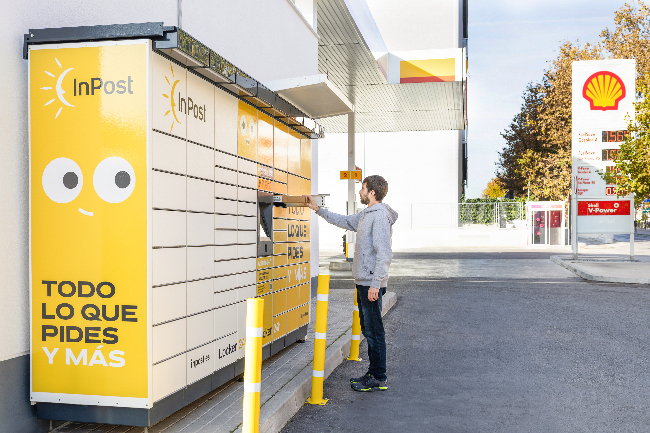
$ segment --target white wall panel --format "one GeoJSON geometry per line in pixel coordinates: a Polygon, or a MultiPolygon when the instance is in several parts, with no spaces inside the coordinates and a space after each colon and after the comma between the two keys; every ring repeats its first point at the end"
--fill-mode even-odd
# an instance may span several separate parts
{"type": "MultiPolygon", "coordinates": [[[[215,151],[215,165],[220,167],[230,169],[236,171],[237,169],[237,157],[220,151],[215,151]]],[[[235,125],[236,123],[236,117],[235,119],[235,125]]],[[[236,141],[236,134],[235,139],[236,141]]]]}
{"type": "Polygon", "coordinates": [[[153,210],[153,225],[152,234],[154,247],[165,246],[180,246],[186,244],[186,212],[159,210],[153,210]]]}
{"type": "Polygon", "coordinates": [[[214,334],[217,339],[237,331],[238,317],[238,303],[214,309],[214,334]]]}
{"type": "Polygon", "coordinates": [[[153,295],[152,320],[154,324],[180,318],[186,316],[186,301],[187,297],[186,290],[186,283],[175,284],[157,287],[152,288],[153,295]]]}
{"type": "Polygon", "coordinates": [[[238,180],[237,182],[238,186],[242,186],[254,189],[258,188],[257,187],[257,177],[254,175],[247,174],[240,171],[239,173],[238,171],[238,180]]]}
{"type": "Polygon", "coordinates": [[[214,262],[214,275],[217,276],[228,275],[236,273],[236,268],[237,260],[228,260],[226,261],[220,261],[214,262]]]}
{"type": "Polygon", "coordinates": [[[240,201],[256,202],[257,200],[257,190],[253,189],[238,187],[237,192],[237,199],[240,201]]]}
{"type": "Polygon", "coordinates": [[[206,181],[198,179],[187,178],[187,210],[210,212],[214,212],[215,183],[211,181],[206,181]]]}
{"type": "Polygon", "coordinates": [[[211,180],[214,180],[214,149],[204,147],[190,142],[187,143],[187,174],[193,176],[211,180]]]}
{"type": "Polygon", "coordinates": [[[249,244],[256,243],[257,241],[257,232],[255,231],[243,231],[239,230],[237,233],[238,237],[237,242],[240,244],[249,244]]]}
{"type": "Polygon", "coordinates": [[[238,99],[230,95],[223,91],[216,89],[214,97],[215,99],[215,148],[222,151],[227,152],[233,155],[237,154],[237,126],[238,120],[238,99]]]}
{"type": "Polygon", "coordinates": [[[152,146],[153,168],[182,174],[186,174],[186,140],[153,131],[152,136],[152,146]]]}
{"type": "Polygon", "coordinates": [[[247,160],[239,158],[238,161],[238,170],[241,172],[247,173],[256,176],[257,174],[257,163],[247,160]]]}
{"type": "Polygon", "coordinates": [[[215,245],[228,245],[237,243],[237,231],[233,230],[215,230],[215,245]]]}
{"type": "Polygon", "coordinates": [[[186,248],[161,248],[152,250],[153,273],[152,278],[152,285],[166,284],[186,281],[186,248]]]}
{"type": "Polygon", "coordinates": [[[175,355],[185,352],[186,348],[186,319],[181,319],[153,327],[152,333],[153,345],[153,350],[152,361],[155,363],[163,360],[175,355]]]}
{"type": "Polygon", "coordinates": [[[187,345],[188,349],[197,347],[213,340],[214,330],[214,315],[213,310],[196,315],[187,317],[187,345]]]}
{"type": "Polygon", "coordinates": [[[234,289],[236,286],[237,281],[236,276],[232,275],[224,276],[214,278],[214,291],[217,292],[229,290],[234,289]]]}
{"type": "Polygon", "coordinates": [[[208,213],[199,213],[187,212],[187,245],[214,245],[214,214],[208,213]]]}
{"type": "Polygon", "coordinates": [[[184,354],[153,366],[153,400],[156,401],[165,397],[186,386],[186,355],[184,354]]]}
{"type": "Polygon", "coordinates": [[[239,230],[256,230],[257,228],[257,217],[255,216],[240,216],[237,218],[238,222],[237,226],[239,230]]]}
{"type": "Polygon", "coordinates": [[[153,171],[152,176],[153,202],[153,207],[157,208],[186,210],[186,177],[184,176],[161,172],[153,171]]]}
{"type": "MultiPolygon", "coordinates": [[[[252,285],[255,289],[256,277],[256,272],[246,272],[237,274],[237,286],[242,287],[252,285]]],[[[245,299],[252,296],[249,295],[244,298],[245,299]]],[[[242,300],[240,297],[239,300],[242,300]]],[[[241,259],[244,260],[246,259],[241,259]]]]}
{"type": "Polygon", "coordinates": [[[255,216],[257,215],[257,203],[252,203],[238,202],[238,214],[242,215],[255,216]]]}
{"type": "MultiPolygon", "coordinates": [[[[220,214],[237,214],[237,202],[233,200],[215,199],[215,213],[220,214]]],[[[215,186],[215,193],[216,191],[216,187],[220,184],[216,183],[215,186]]]]}
{"type": "MultiPolygon", "coordinates": [[[[248,286],[237,289],[238,295],[238,301],[244,301],[250,298],[252,298],[256,296],[257,289],[256,285],[251,285],[249,286],[248,286]]],[[[238,274],[238,276],[247,275],[245,274],[238,274]]]]}
{"type": "Polygon", "coordinates": [[[214,370],[214,352],[215,350],[214,343],[210,343],[193,350],[187,353],[187,383],[188,385],[211,374],[214,370]]]}
{"type": "Polygon", "coordinates": [[[202,280],[187,282],[187,314],[190,315],[213,308],[214,292],[214,283],[212,278],[202,280]]]}
{"type": "Polygon", "coordinates": [[[225,199],[237,200],[237,187],[233,185],[229,185],[218,182],[214,184],[214,197],[218,198],[225,199]]]}
{"type": "Polygon", "coordinates": [[[215,261],[238,259],[237,255],[238,247],[237,245],[228,245],[224,246],[214,246],[215,252],[215,258],[214,256],[215,261]]]}
{"type": "Polygon", "coordinates": [[[238,217],[234,215],[214,215],[214,229],[238,229],[238,217]]]}
{"type": "MultiPolygon", "coordinates": [[[[238,301],[237,296],[238,290],[229,290],[220,292],[214,294],[214,304],[215,308],[220,308],[224,306],[236,303],[238,301]]],[[[236,316],[233,320],[233,323],[236,323],[236,316]]],[[[215,334],[217,338],[218,336],[215,334]]]]}
{"type": "Polygon", "coordinates": [[[213,175],[215,180],[218,182],[226,183],[234,185],[238,184],[237,183],[237,172],[233,170],[219,167],[214,167],[214,171],[213,175]]]}
{"type": "Polygon", "coordinates": [[[237,257],[242,258],[256,257],[257,253],[257,245],[255,244],[251,244],[249,245],[238,245],[237,248],[237,257]]]}
{"type": "Polygon", "coordinates": [[[215,362],[214,369],[218,370],[235,362],[238,358],[238,352],[239,350],[237,333],[220,339],[214,343],[215,351],[215,362]]]}
{"type": "Polygon", "coordinates": [[[187,247],[187,279],[190,280],[212,277],[214,270],[214,250],[213,246],[207,246],[203,247],[187,247]]]}

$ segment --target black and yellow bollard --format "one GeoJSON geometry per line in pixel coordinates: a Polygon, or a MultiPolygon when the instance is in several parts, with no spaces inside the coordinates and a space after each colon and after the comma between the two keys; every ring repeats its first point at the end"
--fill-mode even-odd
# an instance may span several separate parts
{"type": "Polygon", "coordinates": [[[353,317],[351,343],[349,356],[346,360],[359,361],[363,361],[359,356],[360,337],[361,331],[358,302],[357,295],[357,291],[355,287],[353,317]]]}
{"type": "Polygon", "coordinates": [[[318,282],[315,329],[313,366],[312,377],[312,387],[311,396],[306,402],[312,404],[325,405],[328,400],[323,398],[324,368],[325,361],[326,341],[328,306],[329,283],[330,275],[318,275],[318,282]]]}
{"type": "Polygon", "coordinates": [[[247,301],[246,328],[245,364],[244,383],[243,418],[242,433],[259,433],[260,406],[261,380],[262,352],[264,299],[250,297],[247,301]]]}

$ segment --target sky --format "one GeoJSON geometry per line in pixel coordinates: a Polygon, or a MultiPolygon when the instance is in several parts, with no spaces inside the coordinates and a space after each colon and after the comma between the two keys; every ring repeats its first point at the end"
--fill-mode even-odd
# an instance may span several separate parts
{"type": "Polygon", "coordinates": [[[601,31],[606,28],[614,29],[614,12],[623,5],[625,1],[605,0],[594,1],[576,0],[469,0],[468,51],[469,62],[468,95],[468,186],[465,194],[469,198],[480,197],[488,182],[494,175],[499,151],[506,145],[500,133],[506,129],[520,109],[523,95],[527,83],[540,81],[551,60],[557,57],[559,45],[565,40],[595,43],[599,42],[601,31]]]}

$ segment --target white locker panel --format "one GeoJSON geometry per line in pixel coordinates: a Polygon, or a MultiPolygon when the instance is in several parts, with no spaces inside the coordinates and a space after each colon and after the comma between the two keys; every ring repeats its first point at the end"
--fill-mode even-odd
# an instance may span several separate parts
{"type": "Polygon", "coordinates": [[[220,339],[214,343],[215,349],[215,363],[214,367],[216,371],[233,363],[238,359],[238,338],[236,333],[220,339]]]}
{"type": "Polygon", "coordinates": [[[215,183],[211,181],[206,181],[198,179],[187,178],[187,210],[207,212],[214,213],[214,201],[215,183]]]}
{"type": "Polygon", "coordinates": [[[241,172],[238,172],[237,181],[238,186],[242,186],[255,189],[257,188],[257,178],[256,176],[241,172]]]}
{"type": "Polygon", "coordinates": [[[155,285],[167,284],[186,281],[186,248],[161,248],[152,250],[152,261],[153,267],[152,284],[155,285]]]}
{"type": "Polygon", "coordinates": [[[189,350],[209,342],[214,339],[214,329],[213,325],[214,321],[214,313],[212,310],[203,313],[187,317],[187,346],[189,350]]]}
{"type": "Polygon", "coordinates": [[[214,229],[238,229],[237,220],[238,222],[237,216],[231,215],[214,215],[214,229]]]}
{"type": "Polygon", "coordinates": [[[238,222],[237,226],[239,230],[256,230],[257,228],[257,217],[255,216],[239,216],[238,218],[238,222]]]}
{"type": "Polygon", "coordinates": [[[238,328],[238,304],[232,304],[227,306],[215,309],[214,312],[214,334],[216,338],[220,338],[224,336],[235,332],[238,328]]]}
{"type": "Polygon", "coordinates": [[[217,198],[224,199],[237,200],[237,187],[233,185],[229,185],[222,183],[217,182],[214,186],[214,197],[217,198]]]}
{"type": "Polygon", "coordinates": [[[187,297],[186,290],[186,283],[182,283],[157,287],[152,288],[153,296],[152,316],[153,324],[157,324],[186,316],[186,301],[187,297]]]}
{"type": "Polygon", "coordinates": [[[237,243],[237,230],[215,230],[215,245],[228,245],[237,243]]]}
{"type": "Polygon", "coordinates": [[[238,258],[237,255],[238,248],[237,245],[228,245],[224,246],[214,246],[215,252],[215,261],[228,260],[232,260],[238,258]]]}
{"type": "Polygon", "coordinates": [[[228,260],[224,261],[218,261],[214,262],[214,276],[223,276],[232,274],[236,273],[236,268],[237,260],[228,260]]]}
{"type": "Polygon", "coordinates": [[[217,182],[221,182],[236,185],[237,183],[237,172],[229,169],[218,167],[214,167],[214,172],[213,174],[214,178],[217,182]]]}
{"type": "MultiPolygon", "coordinates": [[[[175,102],[179,104],[181,99],[187,99],[186,84],[186,70],[182,67],[159,55],[154,53],[152,57],[153,69],[156,73],[152,74],[152,79],[153,83],[152,90],[153,106],[152,104],[153,129],[155,129],[186,139],[186,117],[185,113],[180,111],[178,105],[176,112],[169,112],[170,103],[169,95],[170,89],[170,82],[180,81],[174,86],[175,94],[179,100],[175,102]]],[[[236,119],[233,124],[237,123],[236,119]]]]}
{"type": "Polygon", "coordinates": [[[236,287],[237,280],[235,275],[229,275],[227,276],[223,276],[214,278],[214,288],[215,292],[230,290],[236,287]]]}
{"type": "MultiPolygon", "coordinates": [[[[237,335],[245,336],[246,324],[246,303],[247,302],[243,301],[236,304],[237,308],[237,335]]],[[[245,343],[240,345],[239,341],[244,342],[243,337],[238,340],[238,350],[237,358],[240,359],[244,357],[245,353],[245,343]]]]}
{"type": "Polygon", "coordinates": [[[188,71],[187,76],[187,93],[188,97],[186,101],[187,105],[180,108],[186,108],[187,130],[187,139],[214,148],[214,123],[215,119],[214,110],[214,99],[215,87],[210,83],[201,77],[193,73],[188,71]]]}
{"type": "Polygon", "coordinates": [[[184,318],[153,327],[152,331],[153,345],[153,352],[152,361],[155,363],[179,354],[186,351],[186,319],[184,318]]]}
{"type": "Polygon", "coordinates": [[[257,216],[257,205],[256,203],[252,203],[238,202],[238,214],[240,215],[257,216]]]}
{"type": "Polygon", "coordinates": [[[232,126],[238,124],[238,99],[219,89],[215,89],[215,111],[214,115],[215,121],[215,148],[234,155],[237,155],[237,128],[232,126]]]}
{"type": "Polygon", "coordinates": [[[232,170],[237,171],[238,166],[237,162],[237,158],[236,156],[224,153],[225,152],[215,151],[215,166],[223,167],[224,168],[228,168],[232,170]]]}
{"type": "Polygon", "coordinates": [[[177,246],[186,245],[186,212],[177,211],[153,210],[153,225],[152,234],[154,247],[173,246],[177,246]]]}
{"type": "Polygon", "coordinates": [[[257,231],[253,230],[254,231],[246,231],[238,230],[237,235],[237,243],[240,244],[252,244],[257,242],[257,231]]]}
{"type": "Polygon", "coordinates": [[[242,258],[256,257],[257,253],[257,245],[255,244],[250,244],[248,245],[238,245],[237,248],[237,257],[242,258]]]}
{"type": "Polygon", "coordinates": [[[152,146],[153,168],[182,174],[186,174],[186,141],[184,140],[154,131],[152,134],[152,146]]]}
{"type": "MultiPolygon", "coordinates": [[[[237,295],[238,290],[234,289],[220,292],[214,294],[214,304],[215,308],[218,308],[238,302],[237,295]]],[[[235,320],[236,322],[236,317],[235,320]]]]}
{"type": "Polygon", "coordinates": [[[187,384],[189,385],[211,374],[214,370],[214,350],[215,352],[214,342],[195,349],[187,353],[187,384]]]}
{"type": "MultiPolygon", "coordinates": [[[[237,289],[238,295],[238,301],[244,301],[248,299],[248,298],[252,298],[256,296],[257,292],[257,288],[256,285],[255,285],[244,287],[237,289]]],[[[243,274],[238,274],[241,275],[243,274]]]]}
{"type": "Polygon", "coordinates": [[[214,245],[214,214],[208,213],[199,213],[187,212],[187,244],[196,246],[199,245],[214,245]]]}
{"type": "Polygon", "coordinates": [[[157,401],[185,387],[186,385],[186,353],[155,365],[154,364],[152,377],[153,385],[153,400],[157,401]]]}
{"type": "Polygon", "coordinates": [[[188,142],[187,147],[187,174],[193,176],[211,180],[214,180],[214,149],[208,148],[192,143],[188,142]]]}
{"type": "Polygon", "coordinates": [[[187,247],[187,280],[193,280],[212,277],[214,270],[214,250],[213,246],[207,246],[203,247],[187,247]]]}
{"type": "MultiPolygon", "coordinates": [[[[220,214],[232,214],[237,215],[237,201],[231,200],[215,199],[215,213],[220,214]]],[[[215,193],[216,191],[216,187],[220,184],[216,183],[215,186],[215,193]]]]}
{"type": "Polygon", "coordinates": [[[238,188],[238,199],[239,201],[243,201],[256,202],[257,200],[257,190],[247,188],[239,187],[238,188]]]}
{"type": "Polygon", "coordinates": [[[239,259],[240,266],[241,272],[255,272],[257,269],[257,262],[256,258],[246,258],[242,259],[239,259]]]}
{"type": "Polygon", "coordinates": [[[195,314],[204,311],[209,310],[213,308],[214,292],[214,283],[212,278],[202,280],[187,282],[187,315],[195,314]]]}
{"type": "MultiPolygon", "coordinates": [[[[237,285],[238,287],[242,287],[252,285],[255,289],[256,277],[256,272],[245,272],[247,273],[243,273],[237,274],[237,285]]],[[[243,298],[239,298],[240,301],[243,298]]]]}
{"type": "Polygon", "coordinates": [[[186,210],[186,177],[184,176],[160,172],[154,170],[152,174],[153,204],[153,208],[175,209],[186,210]]]}
{"type": "Polygon", "coordinates": [[[238,159],[238,170],[241,172],[247,173],[251,174],[255,176],[257,175],[257,163],[255,162],[239,158],[238,159]]]}

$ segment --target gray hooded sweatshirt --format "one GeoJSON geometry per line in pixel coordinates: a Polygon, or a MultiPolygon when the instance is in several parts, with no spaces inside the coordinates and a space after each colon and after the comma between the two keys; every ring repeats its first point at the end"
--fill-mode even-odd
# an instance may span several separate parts
{"type": "Polygon", "coordinates": [[[346,216],[333,213],[321,207],[317,213],[328,222],[341,228],[357,232],[357,237],[355,245],[355,254],[353,263],[352,272],[356,284],[378,288],[382,288],[387,286],[389,268],[392,258],[392,250],[391,241],[392,227],[399,215],[388,205],[383,203],[378,203],[354,215],[346,216]]]}

